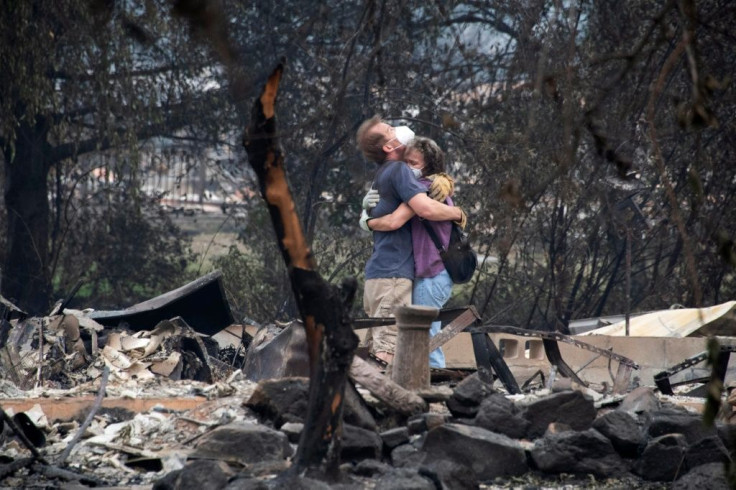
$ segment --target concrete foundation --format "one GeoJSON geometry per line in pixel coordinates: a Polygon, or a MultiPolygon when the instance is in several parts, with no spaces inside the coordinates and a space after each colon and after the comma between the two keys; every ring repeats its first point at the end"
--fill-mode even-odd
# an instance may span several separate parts
{"type": "MultiPolygon", "coordinates": [[[[706,350],[707,339],[703,337],[670,338],[654,337],[582,336],[580,340],[602,349],[611,349],[614,353],[627,357],[640,365],[640,370],[632,370],[631,381],[644,386],[655,386],[654,375],[706,350]]],[[[520,385],[540,370],[547,376],[551,366],[545,354],[541,339],[503,334],[490,334],[491,338],[503,355],[504,359],[520,385]]],[[[610,386],[613,382],[611,371],[615,377],[618,361],[611,361],[609,370],[609,359],[598,354],[563,342],[558,342],[563,359],[575,371],[586,365],[578,374],[584,381],[596,384],[607,382],[610,386]]],[[[470,334],[461,333],[443,346],[448,368],[475,369],[475,362],[470,334]]],[[[671,378],[672,383],[709,376],[710,371],[704,362],[683,370],[671,378]]],[[[730,358],[726,381],[736,380],[736,352],[730,358]]],[[[736,337],[718,337],[719,341],[725,345],[736,345],[736,337]]]]}

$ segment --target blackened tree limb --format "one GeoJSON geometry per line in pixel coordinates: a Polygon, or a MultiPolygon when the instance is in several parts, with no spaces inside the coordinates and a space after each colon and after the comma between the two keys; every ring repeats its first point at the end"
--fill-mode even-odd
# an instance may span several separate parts
{"type": "Polygon", "coordinates": [[[293,468],[297,473],[309,467],[319,466],[341,428],[342,405],[345,382],[358,340],[352,329],[344,302],[351,302],[355,291],[355,284],[344,284],[341,290],[326,282],[316,271],[316,263],[304,235],[286,177],[283,153],[279,145],[276,121],[276,103],[279,85],[284,69],[282,62],[273,71],[252,108],[250,124],[243,137],[243,144],[247,152],[250,164],[257,175],[262,196],[266,202],[281,252],[289,273],[292,289],[305,327],[310,363],[310,391],[308,411],[293,468]]]}

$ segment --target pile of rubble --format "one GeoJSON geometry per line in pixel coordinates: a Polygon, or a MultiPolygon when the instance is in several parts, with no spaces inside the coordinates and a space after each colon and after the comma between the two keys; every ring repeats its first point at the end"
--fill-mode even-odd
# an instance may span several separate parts
{"type": "Polygon", "coordinates": [[[305,422],[309,392],[303,330],[299,322],[262,327],[249,344],[244,333],[237,345],[220,345],[211,336],[227,323],[227,314],[214,326],[202,327],[200,320],[171,305],[182,296],[169,294],[166,301],[155,300],[156,307],[111,313],[81,312],[59,307],[45,318],[26,318],[3,302],[0,328],[0,488],[77,488],[113,486],[162,489],[328,488],[435,489],[506,488],[528,485],[551,488],[729,488],[727,477],[736,445],[730,420],[733,400],[726,400],[714,426],[704,425],[701,400],[661,395],[652,387],[641,387],[627,393],[600,393],[562,378],[529,388],[519,394],[509,394],[502,382],[490,382],[471,372],[434,372],[432,390],[407,394],[381,374],[381,368],[359,358],[351,369],[351,381],[345,389],[342,432],[326,465],[332,471],[296,476],[290,469],[305,422]],[[163,317],[179,310],[184,316],[163,317]]]}

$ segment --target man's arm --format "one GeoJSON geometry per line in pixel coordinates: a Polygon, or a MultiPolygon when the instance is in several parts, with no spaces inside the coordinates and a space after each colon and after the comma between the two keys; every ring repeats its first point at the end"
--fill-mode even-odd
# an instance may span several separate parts
{"type": "Polygon", "coordinates": [[[408,204],[417,215],[425,219],[433,221],[461,221],[463,217],[463,212],[458,206],[449,206],[443,203],[437,202],[424,193],[418,193],[408,201],[408,204]]]}
{"type": "Polygon", "coordinates": [[[406,204],[402,203],[395,211],[390,214],[377,218],[372,218],[367,221],[367,225],[371,231],[392,231],[399,228],[415,215],[414,211],[406,204]]]}

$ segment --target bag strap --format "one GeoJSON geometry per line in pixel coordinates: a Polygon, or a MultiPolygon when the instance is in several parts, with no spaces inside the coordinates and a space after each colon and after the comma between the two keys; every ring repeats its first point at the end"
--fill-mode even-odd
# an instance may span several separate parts
{"type": "MultiPolygon", "coordinates": [[[[438,251],[442,252],[446,250],[442,246],[438,236],[433,228],[426,220],[422,219],[421,221],[425,228],[428,234],[434,243],[438,251]]],[[[455,226],[454,222],[452,226],[455,226]]]]}

